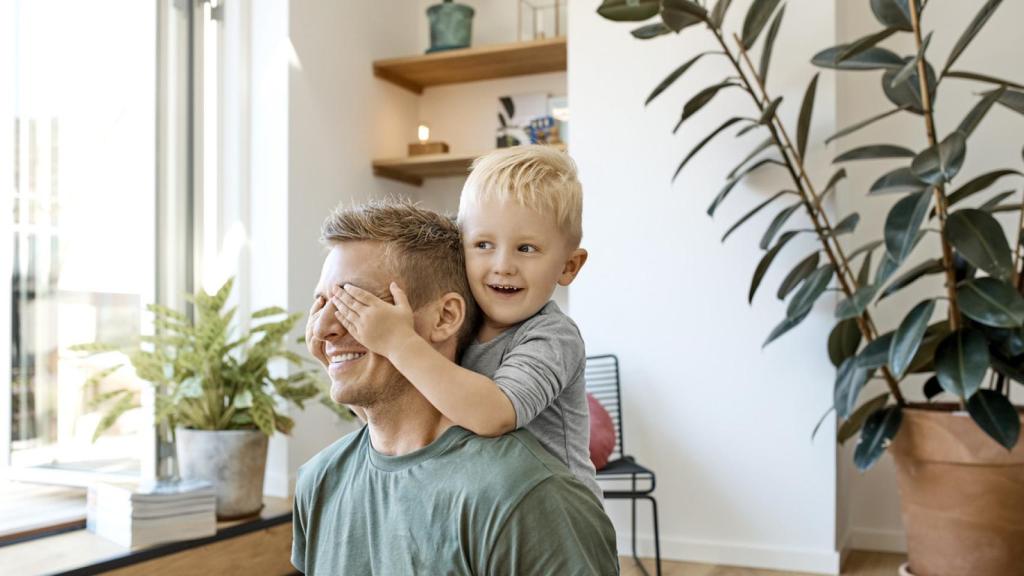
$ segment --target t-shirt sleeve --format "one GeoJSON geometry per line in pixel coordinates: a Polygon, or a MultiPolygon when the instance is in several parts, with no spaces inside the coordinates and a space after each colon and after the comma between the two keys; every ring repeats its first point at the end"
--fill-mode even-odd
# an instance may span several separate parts
{"type": "Polygon", "coordinates": [[[553,477],[542,482],[525,497],[510,515],[491,548],[485,574],[499,574],[617,575],[619,571],[614,529],[606,514],[592,494],[578,482],[553,477]]]}
{"type": "MultiPolygon", "coordinates": [[[[303,489],[303,485],[300,481],[296,483],[296,490],[293,502],[293,538],[291,554],[291,563],[298,571],[304,574],[306,573],[305,559],[306,557],[306,527],[307,519],[305,499],[307,495],[303,489]]],[[[299,473],[301,479],[301,468],[299,473]]]]}
{"type": "Polygon", "coordinates": [[[496,372],[493,379],[497,385],[509,399],[516,413],[516,427],[521,428],[533,420],[541,411],[550,406],[583,367],[585,360],[585,347],[578,330],[566,317],[546,316],[526,328],[521,335],[517,335],[518,342],[507,352],[496,372]]]}

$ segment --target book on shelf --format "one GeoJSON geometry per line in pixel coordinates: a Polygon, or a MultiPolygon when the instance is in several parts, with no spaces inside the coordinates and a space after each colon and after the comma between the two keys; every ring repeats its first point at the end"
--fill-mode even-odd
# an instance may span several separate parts
{"type": "Polygon", "coordinates": [[[216,534],[216,494],[212,485],[206,482],[190,480],[175,482],[153,482],[97,483],[89,487],[87,498],[87,529],[124,547],[135,549],[162,543],[207,537],[216,534]]]}

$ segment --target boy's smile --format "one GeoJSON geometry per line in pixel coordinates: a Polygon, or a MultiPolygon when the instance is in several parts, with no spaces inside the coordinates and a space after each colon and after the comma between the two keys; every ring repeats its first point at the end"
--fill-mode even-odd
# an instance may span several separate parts
{"type": "Polygon", "coordinates": [[[550,299],[556,285],[569,285],[585,258],[585,251],[573,249],[551,215],[546,215],[512,201],[484,200],[470,207],[465,213],[463,221],[463,238],[470,288],[485,316],[478,339],[486,341],[537,313],[550,299]]]}

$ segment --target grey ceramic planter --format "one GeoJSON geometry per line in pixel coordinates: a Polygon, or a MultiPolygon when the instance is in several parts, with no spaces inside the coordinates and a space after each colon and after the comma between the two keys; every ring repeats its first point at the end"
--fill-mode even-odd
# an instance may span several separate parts
{"type": "Polygon", "coordinates": [[[206,431],[177,428],[176,433],[176,449],[180,476],[184,479],[202,479],[210,482],[216,487],[217,515],[219,519],[238,518],[258,513],[262,506],[264,477],[268,442],[268,436],[257,430],[206,431]]]}

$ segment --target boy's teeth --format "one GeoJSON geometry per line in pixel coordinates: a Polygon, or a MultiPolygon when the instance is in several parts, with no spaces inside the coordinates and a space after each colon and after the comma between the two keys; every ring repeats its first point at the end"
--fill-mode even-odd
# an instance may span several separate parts
{"type": "Polygon", "coordinates": [[[330,357],[330,362],[341,362],[353,360],[361,357],[365,355],[365,353],[347,353],[330,357]]]}

